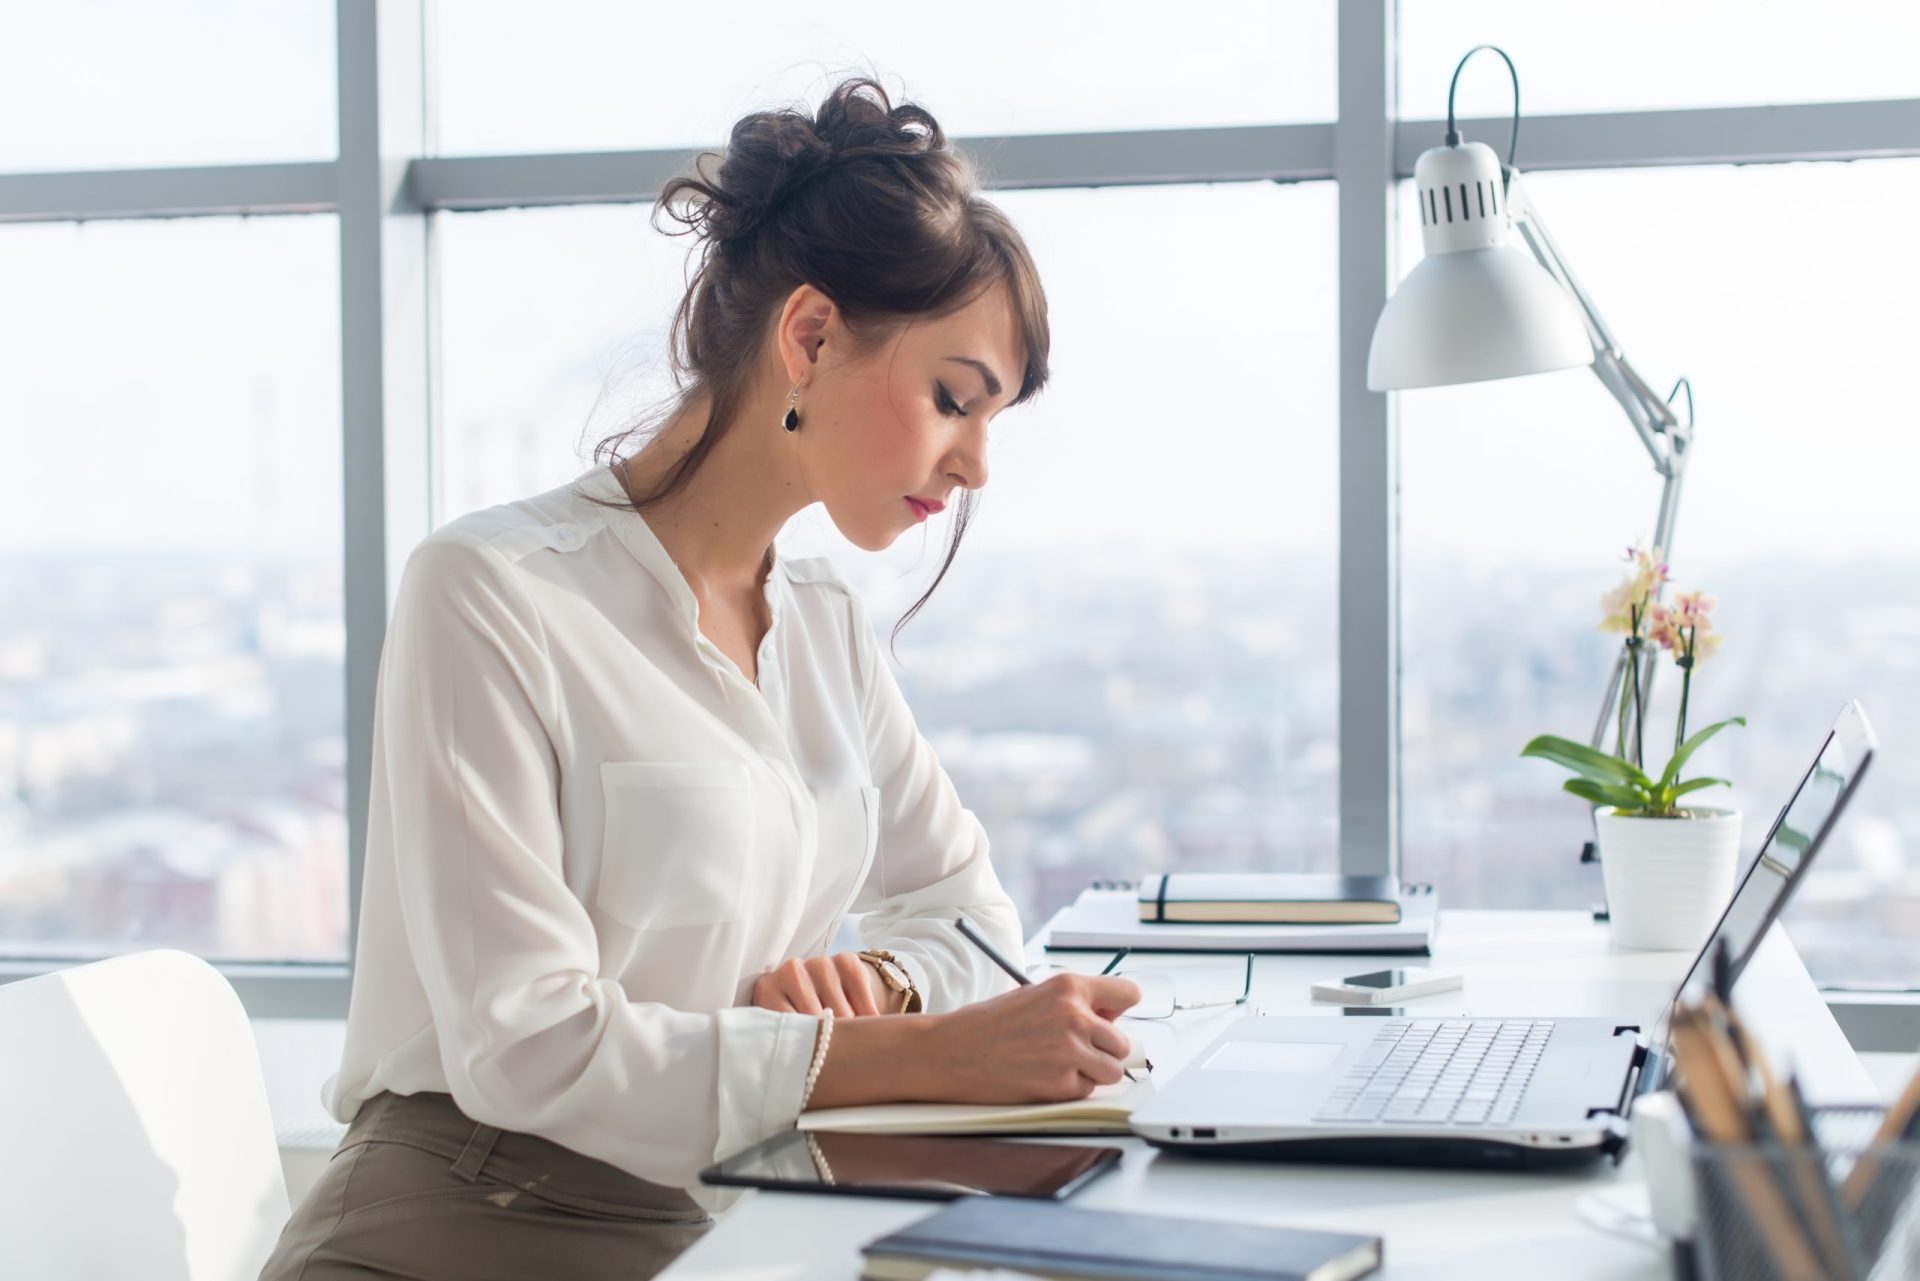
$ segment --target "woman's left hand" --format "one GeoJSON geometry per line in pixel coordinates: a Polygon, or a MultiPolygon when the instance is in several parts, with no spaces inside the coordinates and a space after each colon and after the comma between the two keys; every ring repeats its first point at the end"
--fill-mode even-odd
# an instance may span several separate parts
{"type": "Polygon", "coordinates": [[[840,1018],[891,1012],[899,998],[887,988],[875,968],[852,953],[840,953],[827,956],[791,959],[756,979],[752,992],[752,1005],[784,1012],[819,1013],[828,1008],[840,1018]]]}

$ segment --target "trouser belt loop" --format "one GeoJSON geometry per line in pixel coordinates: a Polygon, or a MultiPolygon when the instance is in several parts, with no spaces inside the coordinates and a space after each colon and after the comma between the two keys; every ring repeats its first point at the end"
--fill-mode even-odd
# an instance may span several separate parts
{"type": "Polygon", "coordinates": [[[502,1132],[499,1128],[477,1122],[461,1154],[452,1167],[453,1171],[466,1181],[474,1181],[502,1132]]]}

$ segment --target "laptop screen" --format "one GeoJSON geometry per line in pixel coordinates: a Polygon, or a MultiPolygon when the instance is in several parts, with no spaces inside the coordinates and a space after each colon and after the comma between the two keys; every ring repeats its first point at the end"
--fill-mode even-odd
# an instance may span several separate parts
{"type": "MultiPolygon", "coordinates": [[[[1874,737],[1857,702],[1848,704],[1832,726],[1818,756],[1781,812],[1716,927],[1676,991],[1674,1000],[1711,981],[1712,957],[1722,938],[1728,942],[1732,978],[1737,980],[1837,818],[1841,806],[1859,780],[1873,753],[1874,737]]],[[[1672,1005],[1670,1001],[1652,1044],[1663,1049],[1672,1005]]]]}

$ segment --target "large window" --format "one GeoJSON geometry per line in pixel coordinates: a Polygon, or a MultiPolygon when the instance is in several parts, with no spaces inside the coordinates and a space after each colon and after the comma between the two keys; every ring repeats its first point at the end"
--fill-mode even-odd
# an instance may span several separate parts
{"type": "MultiPolygon", "coordinates": [[[[1789,928],[1818,977],[1833,981],[1909,981],[1920,972],[1920,940],[1910,926],[1920,908],[1920,765],[1898,745],[1920,718],[1920,531],[1908,514],[1920,453],[1904,371],[1920,336],[1920,320],[1886,284],[1920,275],[1906,212],[1920,196],[1920,161],[1530,175],[1525,181],[1545,220],[1637,366],[1664,390],[1681,373],[1692,379],[1700,417],[1672,552],[1676,584],[1717,595],[1727,648],[1696,675],[1689,725],[1744,713],[1749,726],[1726,732],[1697,757],[1701,769],[1738,783],[1710,799],[1740,808],[1750,857],[1844,701],[1860,698],[1888,748],[1790,912],[1789,928]],[[1832,210],[1846,209],[1847,234],[1831,235],[1832,210]]],[[[1588,370],[1402,395],[1406,870],[1443,883],[1456,904],[1576,906],[1599,894],[1599,873],[1574,864],[1592,825],[1551,768],[1515,755],[1532,733],[1590,734],[1615,647],[1595,630],[1601,593],[1617,581],[1619,549],[1652,531],[1659,482],[1622,412],[1588,370]]],[[[1669,664],[1648,723],[1669,733],[1678,683],[1669,664]]],[[[1419,224],[1409,202],[1402,224],[1402,262],[1417,262],[1419,224]]]]}
{"type": "Polygon", "coordinates": [[[327,217],[0,227],[0,397],[6,465],[0,468],[0,824],[0,956],[92,956],[133,947],[176,946],[222,960],[342,960],[347,946],[337,269],[334,219],[327,217]]]}
{"type": "MultiPolygon", "coordinates": [[[[1418,261],[1419,224],[1410,207],[1383,238],[1379,211],[1408,198],[1379,159],[1445,112],[1447,77],[1468,47],[1497,41],[1519,62],[1526,114],[1684,112],[1685,155],[1651,156],[1647,122],[1522,130],[1518,159],[1544,215],[1641,370],[1696,386],[1700,428],[1672,555],[1680,583],[1719,595],[1729,648],[1702,673],[1692,718],[1747,714],[1699,763],[1737,780],[1749,854],[1842,701],[1859,697],[1888,747],[1787,923],[1819,978],[1920,986],[1920,788],[1901,745],[1920,716],[1920,547],[1906,494],[1920,451],[1901,376],[1920,333],[1906,295],[1920,256],[1906,224],[1920,194],[1920,12],[1896,0],[1623,2],[1590,12],[1512,0],[1206,0],[1174,9],[1144,0],[985,1],[953,16],[839,0],[727,16],[701,6],[495,0],[78,0],[0,13],[0,114],[0,203],[0,972],[163,943],[276,968],[230,967],[256,1012],[340,1013],[348,983],[347,958],[380,649],[397,566],[435,522],[564,483],[588,466],[590,448],[668,395],[663,349],[689,246],[648,223],[668,159],[587,153],[718,148],[744,112],[813,103],[844,74],[868,72],[979,147],[981,173],[1035,249],[1054,309],[1054,385],[995,426],[992,485],[954,571],[899,641],[900,679],[1032,926],[1089,881],[1175,867],[1364,868],[1394,852],[1450,906],[1587,906],[1601,881],[1575,861],[1590,824],[1549,767],[1516,756],[1532,733],[1590,734],[1613,649],[1592,627],[1620,548],[1652,530],[1660,484],[1618,408],[1588,372],[1372,398],[1358,389],[1382,276],[1418,261]],[[1381,657],[1398,602],[1400,681],[1381,657]],[[1397,798],[1402,849],[1377,847],[1397,798]],[[1375,447],[1397,414],[1399,457],[1375,447]]],[[[833,556],[885,633],[935,574],[946,533],[937,523],[880,556],[852,549],[815,509],[792,524],[786,552],[833,556]]],[[[1507,80],[1490,57],[1460,83],[1463,116],[1505,114],[1507,80]]],[[[1676,682],[1662,680],[1652,720],[1667,724],[1676,682]]]]}
{"type": "MultiPolygon", "coordinates": [[[[1299,249],[1333,237],[1332,186],[1233,185],[999,193],[996,198],[1026,235],[1049,291],[1056,377],[1043,396],[995,421],[991,480],[961,556],[932,603],[900,636],[901,678],[924,730],[991,835],[1001,875],[1034,925],[1093,880],[1174,867],[1335,867],[1334,403],[1331,258],[1299,249]]],[[[560,484],[585,468],[592,442],[665,390],[660,361],[688,242],[655,234],[632,208],[444,215],[447,514],[560,484]]],[[[933,577],[946,542],[939,524],[876,557],[845,544],[816,507],[790,530],[791,554],[829,554],[863,591],[883,636],[933,577]]]]}

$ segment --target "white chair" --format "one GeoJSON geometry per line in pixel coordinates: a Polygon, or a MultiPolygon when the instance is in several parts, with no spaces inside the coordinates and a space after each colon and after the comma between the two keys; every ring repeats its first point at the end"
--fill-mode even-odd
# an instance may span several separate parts
{"type": "Polygon", "coordinates": [[[183,952],[154,949],[0,986],[0,1277],[160,1281],[255,1281],[290,1212],[260,1060],[247,1016],[230,984],[209,964],[183,952]]]}

